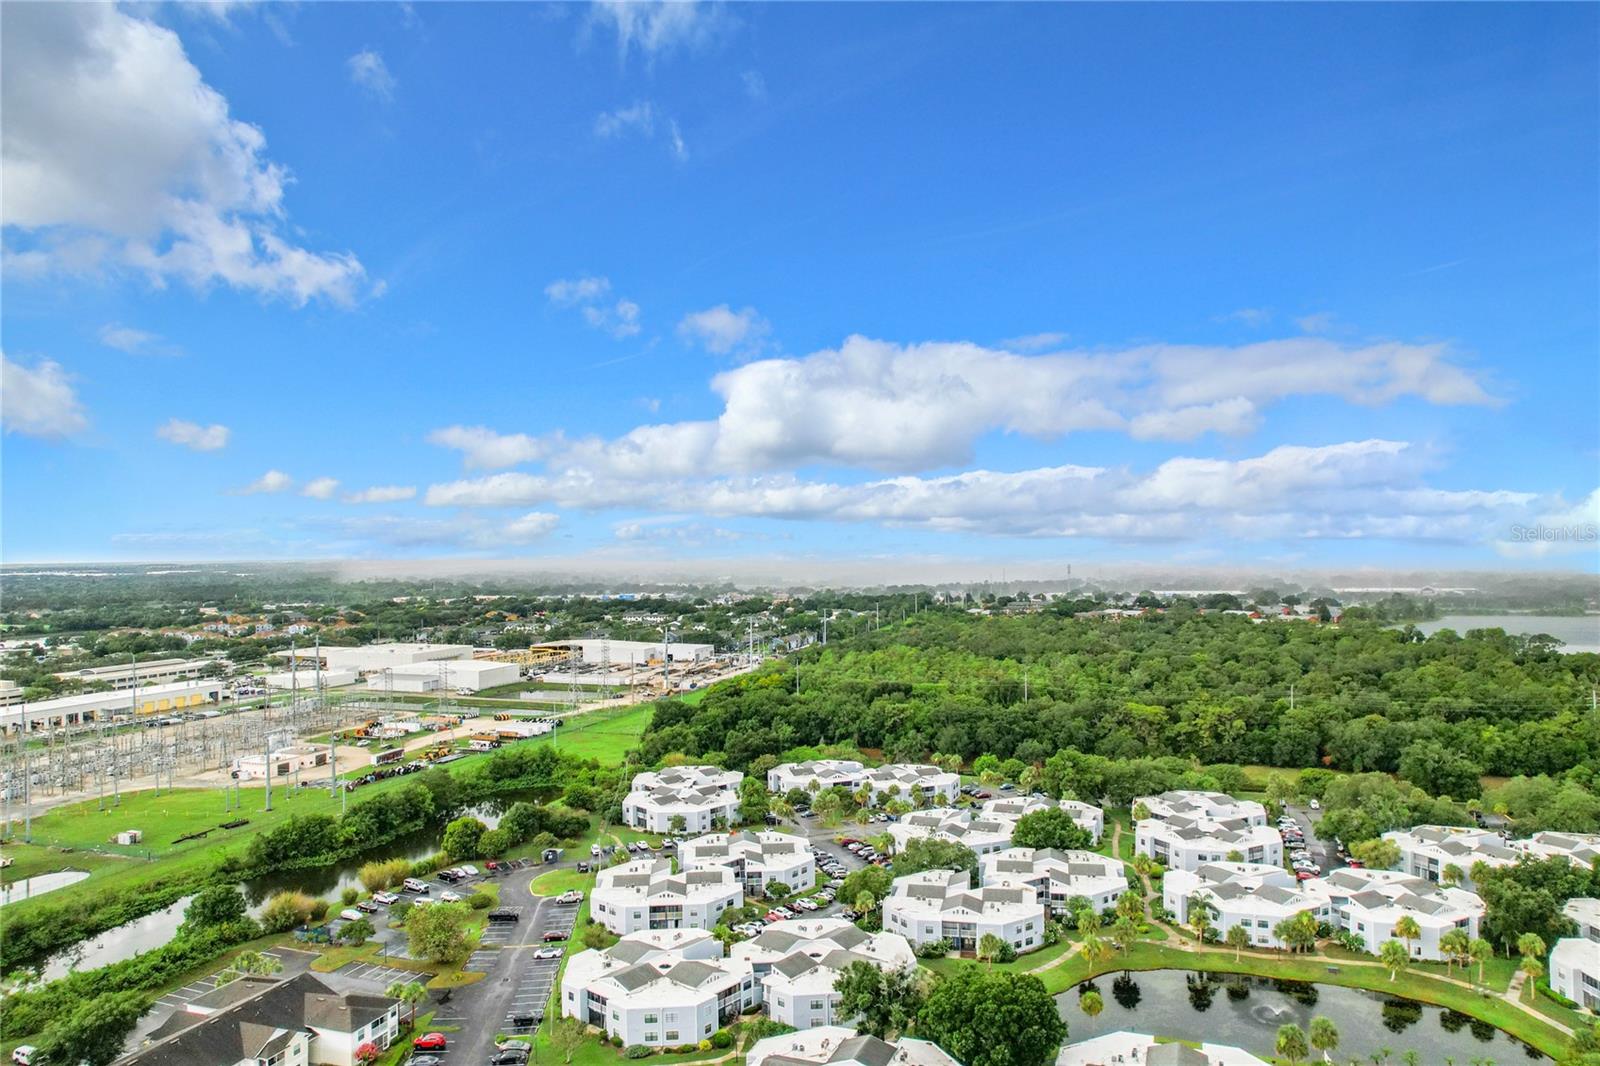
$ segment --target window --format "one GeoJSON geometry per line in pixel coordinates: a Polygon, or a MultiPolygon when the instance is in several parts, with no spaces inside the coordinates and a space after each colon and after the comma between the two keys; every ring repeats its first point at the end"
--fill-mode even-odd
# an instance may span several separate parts
{"type": "Polygon", "coordinates": [[[821,1000],[812,1000],[810,1004],[810,1009],[814,1011],[825,1009],[825,1001],[821,1000]]]}
{"type": "Polygon", "coordinates": [[[645,1032],[643,1039],[645,1043],[659,1042],[657,1033],[652,1032],[645,1032]]]}
{"type": "Polygon", "coordinates": [[[679,1031],[675,1030],[669,1030],[665,1034],[665,1039],[669,1042],[681,1040],[679,1031]]]}
{"type": "Polygon", "coordinates": [[[643,1020],[646,1025],[652,1025],[657,1024],[659,1020],[657,1015],[653,1014],[646,1014],[643,1020]]]}

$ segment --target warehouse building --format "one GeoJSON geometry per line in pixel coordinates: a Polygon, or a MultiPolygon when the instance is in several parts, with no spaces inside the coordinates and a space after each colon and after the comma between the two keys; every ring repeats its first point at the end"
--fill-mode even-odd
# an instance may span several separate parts
{"type": "Polygon", "coordinates": [[[577,651],[580,663],[597,664],[607,661],[614,665],[634,664],[639,666],[658,665],[664,662],[696,662],[714,657],[715,645],[705,643],[628,641],[618,640],[582,639],[534,644],[534,648],[566,652],[577,651]]]}
{"type": "Polygon", "coordinates": [[[324,670],[350,669],[362,674],[421,663],[441,661],[472,660],[473,648],[469,645],[417,643],[392,643],[349,647],[298,648],[293,651],[281,651],[273,654],[286,659],[292,657],[305,668],[320,658],[324,670]]]}
{"type": "Polygon", "coordinates": [[[214,665],[215,660],[207,658],[191,659],[170,658],[143,662],[118,664],[57,672],[53,675],[59,679],[81,681],[87,683],[105,682],[117,690],[131,689],[136,684],[142,688],[147,685],[164,684],[198,676],[206,668],[214,665]]]}
{"type": "Polygon", "coordinates": [[[377,691],[414,692],[474,692],[518,682],[522,676],[518,664],[468,659],[450,659],[397,665],[367,674],[368,688],[377,691]]]}
{"type": "Polygon", "coordinates": [[[19,704],[0,710],[0,728],[13,733],[24,731],[40,732],[55,728],[77,728],[97,721],[136,713],[140,715],[167,714],[198,709],[214,705],[221,700],[224,688],[220,680],[183,682],[145,687],[141,685],[138,690],[82,694],[19,704]]]}
{"type": "Polygon", "coordinates": [[[344,669],[316,671],[303,669],[295,671],[281,671],[269,673],[263,678],[268,688],[287,691],[294,689],[304,692],[314,692],[319,682],[324,689],[338,688],[355,684],[359,678],[354,670],[344,669]]]}

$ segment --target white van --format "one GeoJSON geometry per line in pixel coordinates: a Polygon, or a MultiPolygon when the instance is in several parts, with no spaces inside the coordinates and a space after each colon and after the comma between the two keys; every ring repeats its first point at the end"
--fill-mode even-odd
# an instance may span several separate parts
{"type": "Polygon", "coordinates": [[[423,894],[428,894],[430,891],[430,886],[425,882],[412,878],[408,878],[404,880],[402,887],[407,891],[423,894]]]}

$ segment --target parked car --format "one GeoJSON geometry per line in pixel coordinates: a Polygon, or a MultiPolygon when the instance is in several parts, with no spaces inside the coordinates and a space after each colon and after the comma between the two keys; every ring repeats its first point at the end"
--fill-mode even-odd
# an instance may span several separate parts
{"type": "Polygon", "coordinates": [[[521,1066],[528,1060],[528,1050],[520,1048],[509,1048],[497,1052],[488,1059],[489,1066],[521,1066]]]}
{"type": "Polygon", "coordinates": [[[558,897],[555,902],[559,905],[575,905],[582,902],[583,898],[583,893],[578,890],[568,890],[558,897]]]}
{"type": "Polygon", "coordinates": [[[393,893],[387,891],[383,891],[374,894],[372,898],[374,902],[384,905],[390,905],[398,901],[400,897],[393,893]]]}
{"type": "Polygon", "coordinates": [[[550,930],[543,933],[542,940],[547,943],[558,942],[564,942],[567,938],[567,934],[556,930],[550,930]]]}
{"type": "Polygon", "coordinates": [[[18,1066],[31,1066],[37,1049],[31,1045],[20,1045],[12,1051],[11,1061],[18,1066]]]}
{"type": "Polygon", "coordinates": [[[438,1056],[427,1054],[413,1055],[407,1061],[407,1066],[443,1066],[444,1060],[438,1056]]]}
{"type": "Polygon", "coordinates": [[[376,902],[369,900],[363,900],[356,903],[356,908],[363,913],[376,913],[380,908],[376,902]]]}
{"type": "Polygon", "coordinates": [[[408,878],[403,881],[402,887],[407,891],[422,894],[428,894],[431,890],[430,886],[424,882],[413,878],[408,878]]]}
{"type": "Polygon", "coordinates": [[[347,921],[355,921],[363,918],[362,912],[353,907],[341,910],[339,917],[347,921]]]}
{"type": "Polygon", "coordinates": [[[459,894],[452,890],[447,890],[442,892],[439,898],[441,902],[452,903],[459,902],[464,898],[459,894]]]}
{"type": "Polygon", "coordinates": [[[533,960],[549,960],[561,958],[564,953],[563,949],[558,947],[542,947],[535,950],[532,955],[533,960]]]}
{"type": "Polygon", "coordinates": [[[445,1050],[447,1046],[447,1040],[444,1034],[440,1032],[431,1032],[416,1038],[413,1042],[413,1047],[419,1050],[445,1050]]]}
{"type": "Polygon", "coordinates": [[[1320,801],[1313,797],[1309,802],[1309,808],[1312,810],[1320,810],[1320,801]]]}
{"type": "Polygon", "coordinates": [[[489,911],[487,915],[487,920],[492,923],[515,923],[520,921],[521,915],[519,910],[508,908],[500,908],[489,911]]]}
{"type": "Polygon", "coordinates": [[[497,1042],[496,1046],[498,1050],[503,1050],[514,1047],[519,1047],[530,1051],[532,1047],[531,1041],[525,1038],[517,1037],[509,1037],[497,1042]]]}

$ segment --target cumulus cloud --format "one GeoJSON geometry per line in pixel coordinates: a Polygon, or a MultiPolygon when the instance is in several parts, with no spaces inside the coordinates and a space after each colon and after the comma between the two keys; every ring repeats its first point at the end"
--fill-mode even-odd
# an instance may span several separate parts
{"type": "Polygon", "coordinates": [[[414,486],[373,486],[344,496],[345,502],[363,504],[398,502],[411,499],[416,496],[417,491],[414,486]]]}
{"type": "Polygon", "coordinates": [[[624,62],[635,49],[649,60],[672,51],[700,47],[712,39],[717,23],[715,9],[694,0],[598,0],[591,9],[590,23],[615,32],[619,57],[624,62]]]}
{"type": "Polygon", "coordinates": [[[339,480],[332,477],[325,476],[312,479],[305,484],[301,491],[301,495],[310,498],[321,500],[332,499],[336,494],[340,484],[339,480]]]}
{"type": "Polygon", "coordinates": [[[369,49],[364,49],[348,58],[346,63],[348,74],[352,82],[375,98],[387,101],[392,99],[397,83],[379,52],[369,49]]]}
{"type": "Polygon", "coordinates": [[[274,469],[268,471],[255,481],[239,490],[240,494],[273,494],[288,491],[293,485],[293,480],[288,474],[274,469]]]}
{"type": "Polygon", "coordinates": [[[734,312],[726,303],[686,315],[677,326],[678,335],[687,342],[696,343],[709,352],[720,355],[737,354],[756,354],[765,345],[771,325],[750,306],[734,312]]]}
{"type": "Polygon", "coordinates": [[[499,469],[539,459],[548,454],[548,444],[525,434],[500,434],[486,427],[456,425],[432,431],[427,438],[430,443],[463,452],[463,465],[470,469],[499,469]]]}
{"type": "Polygon", "coordinates": [[[401,515],[365,515],[337,520],[332,527],[345,537],[403,549],[462,549],[474,551],[488,551],[531,544],[542,540],[559,525],[559,516],[550,513],[530,512],[507,521],[490,521],[480,516],[467,514],[444,519],[401,515]]]}
{"type": "Polygon", "coordinates": [[[30,367],[13,361],[0,352],[0,419],[4,432],[57,440],[76,435],[88,427],[88,420],[69,375],[59,364],[47,359],[38,360],[30,367]]]}
{"type": "MultiPolygon", "coordinates": [[[[931,477],[905,476],[851,483],[802,479],[791,474],[640,482],[631,478],[509,473],[430,486],[425,500],[434,506],[504,508],[546,505],[589,510],[647,507],[672,515],[685,510],[708,516],[865,523],[952,532],[1029,537],[1143,539],[1225,538],[1238,540],[1373,537],[1431,540],[1488,540],[1514,516],[1535,513],[1544,504],[1535,494],[1501,490],[1438,490],[1422,480],[1430,462],[1425,451],[1405,442],[1376,439],[1313,447],[1285,446],[1245,460],[1175,458],[1143,473],[1126,469],[1067,465],[1015,471],[976,470],[931,477]]],[[[644,539],[649,528],[634,520],[618,528],[619,535],[644,539]]]]}
{"type": "Polygon", "coordinates": [[[160,438],[195,451],[207,452],[220,450],[227,446],[230,436],[229,427],[219,424],[203,425],[190,421],[173,418],[156,429],[156,436],[160,438]]]}
{"type": "Polygon", "coordinates": [[[1067,334],[1060,332],[1042,332],[1001,340],[1000,345],[1004,350],[1028,353],[1043,351],[1061,346],[1067,339],[1067,334]]]}
{"type": "Polygon", "coordinates": [[[545,286],[545,294],[552,304],[565,308],[578,308],[588,325],[621,340],[639,333],[641,309],[638,304],[626,298],[610,300],[611,284],[604,276],[583,276],[575,279],[558,279],[545,286]]]}
{"type": "Polygon", "coordinates": [[[0,210],[6,232],[5,267],[16,277],[132,269],[159,287],[176,278],[200,289],[217,283],[302,305],[316,298],[342,305],[353,303],[365,274],[354,254],[311,251],[289,240],[284,199],[289,173],[265,156],[266,141],[261,129],[232,117],[226,100],[202,79],[175,32],[111,4],[38,4],[8,10],[0,55],[0,90],[6,103],[6,121],[0,131],[0,164],[6,175],[0,210]]]}

